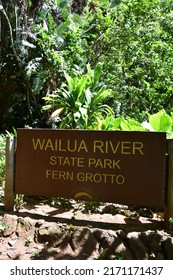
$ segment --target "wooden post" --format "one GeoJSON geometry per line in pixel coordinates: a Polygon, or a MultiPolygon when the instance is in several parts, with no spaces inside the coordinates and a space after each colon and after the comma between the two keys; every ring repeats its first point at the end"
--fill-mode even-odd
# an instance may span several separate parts
{"type": "Polygon", "coordinates": [[[16,138],[12,136],[8,136],[6,140],[6,158],[5,177],[5,186],[4,205],[4,210],[7,211],[14,211],[15,198],[14,187],[14,167],[15,161],[14,163],[15,152],[15,148],[16,138]]]}
{"type": "Polygon", "coordinates": [[[168,175],[167,183],[166,200],[166,204],[164,221],[165,225],[166,228],[172,230],[173,228],[173,139],[169,139],[168,141],[167,139],[167,146],[168,160],[168,164],[167,177],[168,175]]]}

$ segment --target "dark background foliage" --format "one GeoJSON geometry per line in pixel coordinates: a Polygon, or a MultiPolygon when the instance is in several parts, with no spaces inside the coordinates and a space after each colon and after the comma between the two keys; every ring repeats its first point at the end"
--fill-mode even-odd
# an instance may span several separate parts
{"type": "Polygon", "coordinates": [[[11,131],[13,127],[22,127],[29,125],[36,127],[43,127],[50,126],[48,120],[52,111],[45,111],[41,108],[47,103],[43,98],[59,89],[65,80],[64,71],[71,75],[75,71],[79,74],[85,74],[89,63],[93,69],[99,62],[103,67],[100,83],[112,90],[112,96],[104,100],[112,109],[115,117],[123,115],[132,117],[142,122],[147,113],[154,113],[163,108],[169,113],[172,109],[173,95],[173,20],[173,2],[169,0],[156,0],[152,1],[144,0],[111,0],[104,1],[76,0],[71,1],[59,0],[20,0],[10,1],[0,0],[0,132],[11,131]]]}

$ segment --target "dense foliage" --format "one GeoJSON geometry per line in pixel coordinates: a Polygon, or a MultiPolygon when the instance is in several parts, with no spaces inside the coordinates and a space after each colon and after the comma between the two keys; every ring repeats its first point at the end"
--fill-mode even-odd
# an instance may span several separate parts
{"type": "Polygon", "coordinates": [[[22,127],[27,124],[36,127],[51,126],[52,114],[57,117],[56,127],[95,128],[101,128],[100,120],[107,116],[114,119],[123,116],[125,122],[129,117],[141,122],[145,120],[148,113],[153,114],[164,108],[171,115],[173,96],[173,0],[155,0],[151,1],[145,0],[69,0],[20,0],[10,1],[0,0],[0,7],[1,34],[0,59],[0,131],[10,130],[14,127],[22,127]],[[74,93],[74,88],[70,89],[69,81],[73,80],[76,85],[82,80],[86,80],[88,69],[94,70],[101,65],[102,71],[95,89],[89,84],[83,87],[84,91],[77,96],[72,105],[69,101],[70,94],[74,93]],[[88,89],[92,94],[92,105],[88,103],[88,89]],[[102,98],[100,91],[111,93],[102,98]],[[89,109],[89,105],[96,106],[89,109]],[[46,105],[48,110],[44,110],[46,105]],[[84,98],[81,102],[80,98],[84,98]]]}
{"type": "Polygon", "coordinates": [[[111,91],[105,88],[105,86],[99,84],[102,66],[98,64],[93,71],[88,64],[87,66],[87,74],[81,74],[75,71],[69,76],[65,71],[64,74],[66,79],[66,83],[63,83],[60,88],[53,94],[48,94],[44,99],[48,101],[51,104],[43,106],[43,110],[56,109],[51,116],[50,120],[54,123],[55,127],[64,128],[87,129],[91,129],[98,128],[101,121],[105,116],[109,114],[113,115],[113,111],[111,109],[107,104],[103,104],[106,98],[112,95],[111,91]]]}

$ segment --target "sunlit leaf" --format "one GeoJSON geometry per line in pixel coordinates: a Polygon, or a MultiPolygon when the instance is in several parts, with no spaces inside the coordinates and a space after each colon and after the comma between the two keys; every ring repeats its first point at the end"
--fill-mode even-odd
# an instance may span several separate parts
{"type": "Polygon", "coordinates": [[[56,110],[51,114],[52,115],[48,118],[50,119],[54,118],[58,116],[59,116],[59,115],[63,110],[65,108],[60,108],[56,110]]]}
{"type": "Polygon", "coordinates": [[[161,131],[165,132],[169,130],[170,129],[172,124],[172,120],[170,116],[164,111],[166,110],[162,110],[158,112],[159,113],[154,114],[149,117],[149,122],[152,127],[155,131],[161,131]]]}

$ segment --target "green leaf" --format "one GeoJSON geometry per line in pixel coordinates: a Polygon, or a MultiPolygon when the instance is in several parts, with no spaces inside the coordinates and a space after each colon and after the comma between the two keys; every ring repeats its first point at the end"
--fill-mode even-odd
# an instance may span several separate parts
{"type": "Polygon", "coordinates": [[[143,127],[142,127],[141,123],[130,118],[126,120],[124,118],[121,122],[121,129],[125,131],[143,131],[147,130],[143,127]]]}
{"type": "Polygon", "coordinates": [[[165,111],[166,110],[162,110],[158,112],[159,113],[154,114],[149,117],[149,122],[154,130],[156,131],[160,131],[164,132],[168,131],[171,127],[172,123],[172,119],[171,118],[165,111]]]}
{"type": "Polygon", "coordinates": [[[64,22],[66,23],[63,22],[62,23],[61,22],[57,28],[56,27],[56,32],[58,36],[62,36],[64,32],[68,31],[67,30],[68,24],[68,22],[64,22]]]}
{"type": "Polygon", "coordinates": [[[95,87],[99,81],[100,77],[102,73],[102,64],[100,63],[98,63],[95,68],[94,71],[94,76],[93,87],[95,87]]]}
{"type": "Polygon", "coordinates": [[[64,71],[64,75],[66,79],[69,86],[70,90],[73,90],[74,86],[74,79],[67,74],[68,73],[64,71]]]}
{"type": "MultiPolygon", "coordinates": [[[[87,109],[82,107],[80,107],[79,110],[81,114],[82,120],[84,120],[85,125],[85,129],[87,127],[88,119],[87,109]]],[[[83,125],[80,127],[83,128],[83,125]]]]}
{"type": "Polygon", "coordinates": [[[89,88],[87,90],[86,88],[85,95],[86,101],[86,105],[89,106],[91,102],[92,94],[89,88]]]}
{"type": "Polygon", "coordinates": [[[80,100],[83,104],[85,97],[85,91],[84,91],[87,80],[87,77],[86,76],[82,76],[78,82],[76,86],[76,93],[79,100],[80,98],[80,100]]]}
{"type": "Polygon", "coordinates": [[[122,116],[120,117],[114,118],[112,121],[112,129],[115,130],[120,129],[121,122],[123,118],[122,116]]]}
{"type": "Polygon", "coordinates": [[[107,115],[105,119],[102,122],[102,126],[100,127],[104,130],[120,130],[120,125],[123,118],[124,117],[120,117],[114,118],[113,115],[107,115]]]}
{"type": "Polygon", "coordinates": [[[53,107],[52,106],[51,103],[50,105],[44,105],[42,108],[42,110],[46,110],[44,111],[49,110],[53,107]]]}

